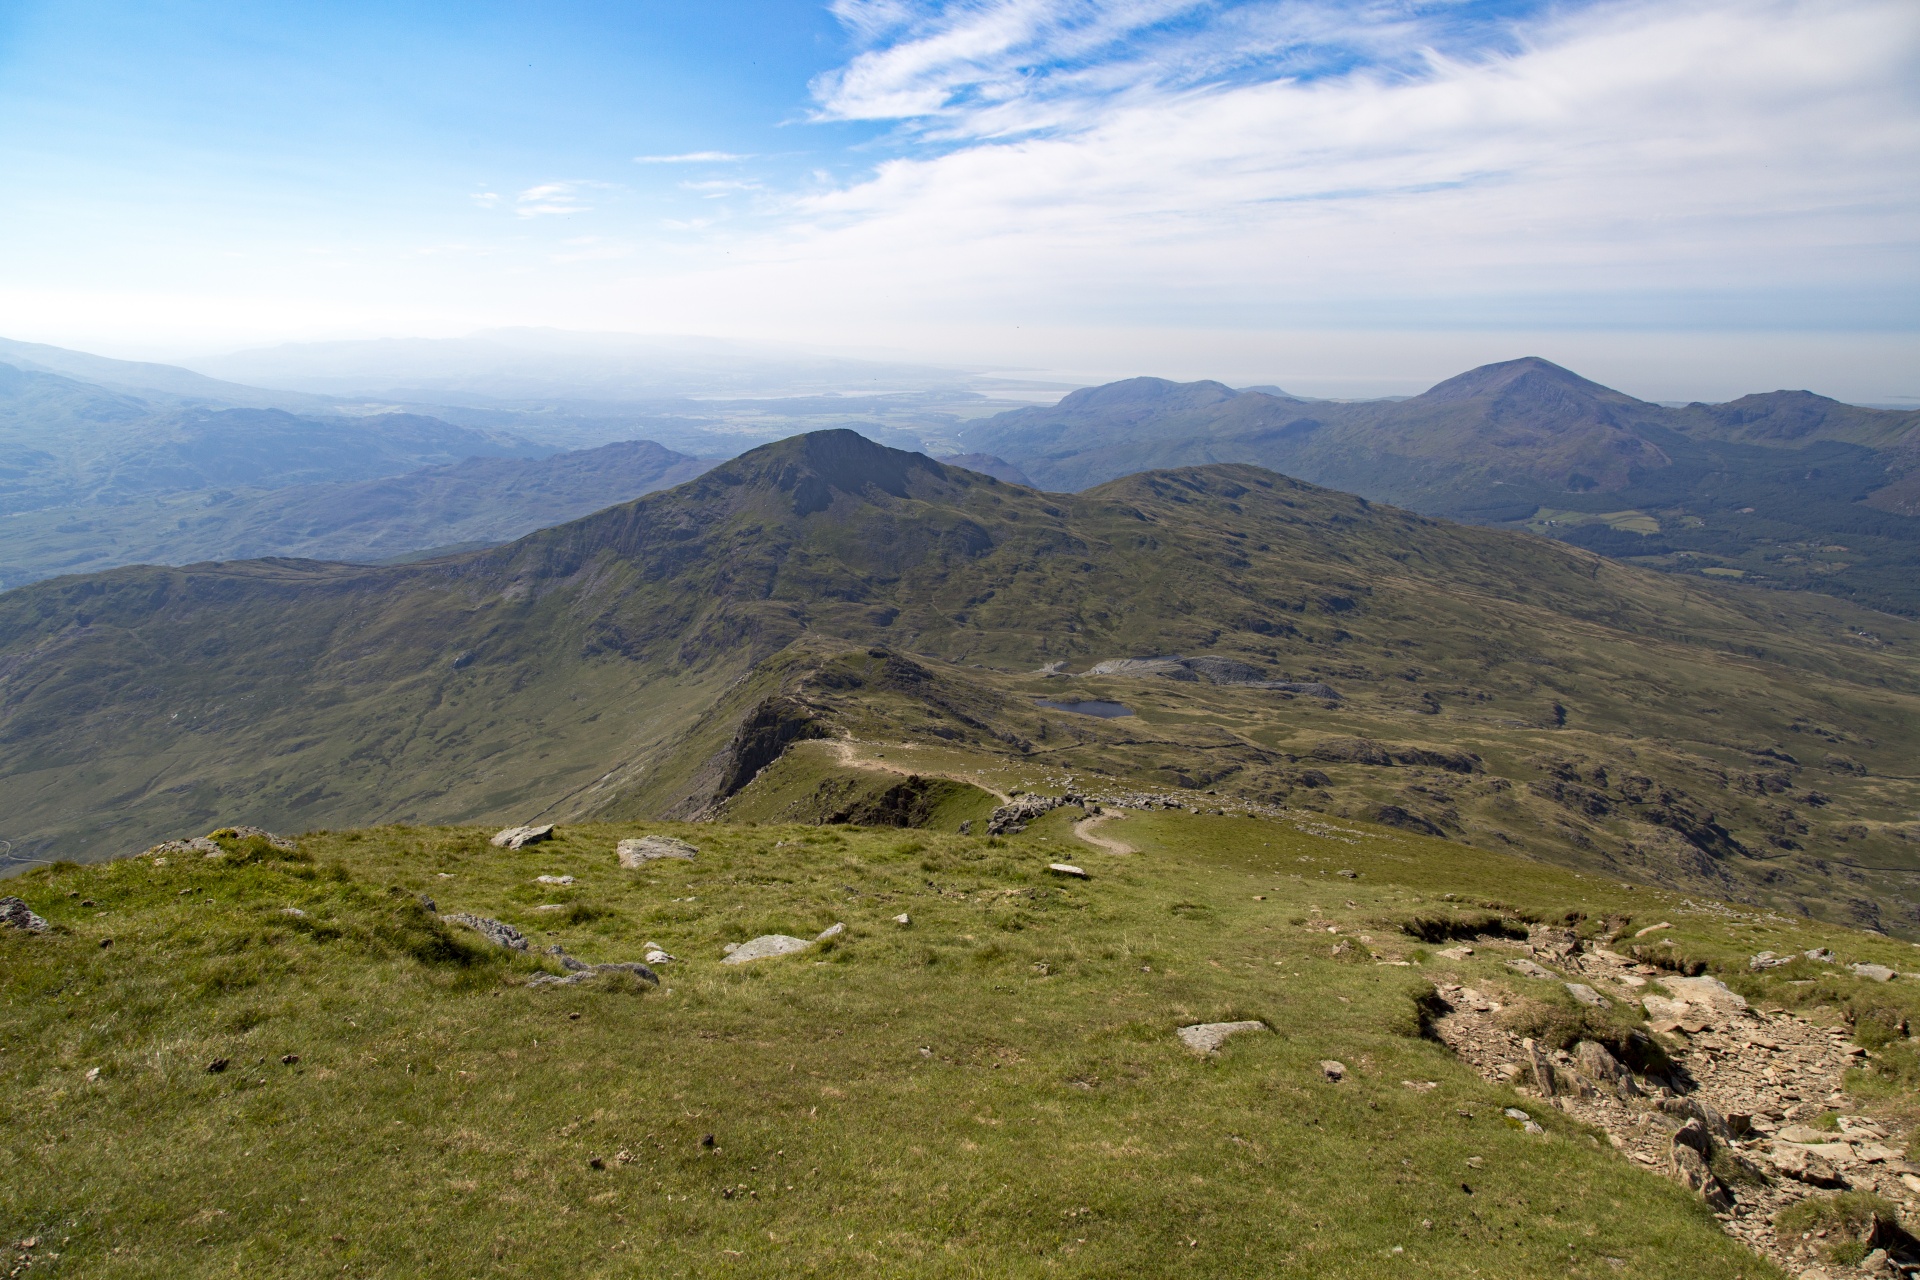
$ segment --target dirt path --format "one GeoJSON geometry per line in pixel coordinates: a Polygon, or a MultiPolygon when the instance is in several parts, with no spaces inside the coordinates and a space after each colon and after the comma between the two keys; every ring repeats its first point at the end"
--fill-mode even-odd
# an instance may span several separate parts
{"type": "Polygon", "coordinates": [[[1841,1082],[1854,1058],[1844,1033],[1780,1011],[1761,1012],[1708,979],[1676,980],[1600,947],[1585,951],[1525,946],[1482,937],[1464,951],[1514,955],[1515,973],[1468,986],[1442,980],[1435,987],[1447,1007],[1433,1031],[1487,1079],[1604,1129],[1621,1155],[1654,1174],[1676,1175],[1675,1134],[1689,1115],[1703,1115],[1717,1145],[1765,1176],[1734,1181],[1718,1216],[1725,1231],[1794,1274],[1813,1274],[1811,1245],[1776,1236],[1770,1219],[1781,1207],[1839,1185],[1870,1191],[1910,1205],[1917,1191],[1899,1176],[1909,1168],[1898,1154],[1904,1139],[1867,1116],[1844,1116],[1839,1132],[1815,1134],[1803,1123],[1830,1110],[1850,1109],[1841,1082]],[[1662,980],[1677,992],[1685,982],[1696,1000],[1678,1015],[1686,1024],[1671,1037],[1676,1077],[1619,1077],[1607,1058],[1596,1062],[1563,1052],[1540,1054],[1549,1076],[1544,1089],[1530,1064],[1530,1045],[1506,1029],[1497,1016],[1504,1004],[1526,996],[1529,984],[1577,980],[1609,999],[1637,1003],[1648,981],[1662,980]],[[1525,976],[1529,962],[1539,975],[1525,976]]]}
{"type": "Polygon", "coordinates": [[[823,743],[827,751],[844,767],[889,773],[901,776],[940,777],[974,786],[995,796],[1003,805],[1010,800],[1009,795],[987,783],[977,776],[961,772],[922,768],[908,768],[862,753],[863,744],[847,739],[831,739],[823,743]]]}
{"type": "Polygon", "coordinates": [[[1126,843],[1094,834],[1093,830],[1097,825],[1123,818],[1123,814],[1106,812],[1084,818],[1074,824],[1073,833],[1077,838],[1096,847],[1115,854],[1131,854],[1138,851],[1126,843]]]}

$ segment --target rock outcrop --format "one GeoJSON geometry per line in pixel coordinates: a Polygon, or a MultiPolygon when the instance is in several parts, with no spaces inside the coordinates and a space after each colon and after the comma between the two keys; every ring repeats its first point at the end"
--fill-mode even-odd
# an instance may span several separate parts
{"type": "Polygon", "coordinates": [[[640,867],[651,861],[662,859],[693,860],[698,854],[697,847],[688,842],[669,836],[650,835],[643,837],[621,839],[616,845],[616,854],[620,866],[629,869],[640,867]]]}
{"type": "Polygon", "coordinates": [[[47,931],[50,927],[49,922],[31,910],[23,900],[12,896],[0,898],[0,926],[38,933],[47,931]]]}
{"type": "Polygon", "coordinates": [[[515,850],[550,839],[554,829],[551,824],[508,827],[498,832],[490,839],[490,844],[497,847],[515,850]]]}

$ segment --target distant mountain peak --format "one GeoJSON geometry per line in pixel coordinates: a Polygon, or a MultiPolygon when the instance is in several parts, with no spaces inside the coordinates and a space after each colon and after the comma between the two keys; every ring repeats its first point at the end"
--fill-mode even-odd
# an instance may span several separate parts
{"type": "Polygon", "coordinates": [[[1633,397],[1582,377],[1570,370],[1539,357],[1522,358],[1480,366],[1437,384],[1414,399],[1424,401],[1441,401],[1502,398],[1511,399],[1561,399],[1571,394],[1584,398],[1620,404],[1638,404],[1633,397]]]}
{"type": "Polygon", "coordinates": [[[1220,382],[1209,380],[1185,383],[1154,377],[1143,376],[1074,391],[1062,399],[1058,408],[1069,411],[1100,411],[1125,407],[1154,412],[1163,412],[1201,408],[1235,398],[1240,393],[1220,382]]]}
{"type": "Polygon", "coordinates": [[[945,487],[963,473],[946,468],[926,455],[890,448],[849,429],[828,429],[791,437],[750,450],[708,474],[711,483],[757,487],[793,494],[795,515],[806,515],[830,507],[835,492],[869,501],[880,493],[903,499],[930,485],[945,487]]]}

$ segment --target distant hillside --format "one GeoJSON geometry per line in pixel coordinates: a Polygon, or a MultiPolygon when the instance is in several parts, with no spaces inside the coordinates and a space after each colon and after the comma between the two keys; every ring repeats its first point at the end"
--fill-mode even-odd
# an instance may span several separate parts
{"type": "Polygon", "coordinates": [[[509,436],[457,426],[424,415],[399,413],[360,417],[295,415],[280,409],[178,405],[58,375],[0,364],[0,515],[88,503],[116,503],[144,495],[239,486],[270,488],[376,478],[480,456],[525,456],[546,452],[509,436]]]}
{"type": "Polygon", "coordinates": [[[1895,929],[1920,925],[1911,879],[1875,869],[1920,867],[1920,835],[1902,824],[1920,805],[1912,764],[1920,715],[1920,629],[1828,600],[1753,592],[1640,571],[1543,539],[1434,521],[1237,464],[1128,477],[1076,496],[1040,494],[832,430],[759,448],[681,485],[487,551],[416,565],[366,567],[283,560],[107,571],[0,594],[0,808],[17,855],[96,857],[226,820],[276,827],[707,811],[745,786],[793,740],[824,734],[937,749],[961,761],[1041,761],[1058,774],[1094,775],[1365,817],[1635,879],[1704,887],[1895,929]],[[1071,677],[1038,674],[1047,663],[1085,672],[1103,660],[1174,654],[1209,660],[1071,677]],[[1122,702],[1137,714],[1103,721],[1038,705],[1075,697],[1122,702]]]}
{"type": "Polygon", "coordinates": [[[137,395],[169,397],[206,404],[326,412],[334,403],[329,397],[297,392],[276,391],[215,379],[174,365],[121,360],[48,345],[0,338],[0,360],[19,369],[56,374],[137,395]]]}
{"type": "Polygon", "coordinates": [[[635,441],[537,459],[479,458],[375,480],[283,488],[194,490],[117,503],[35,512],[31,516],[0,520],[0,589],[63,573],[96,571],[126,564],[176,564],[272,556],[371,562],[434,549],[499,543],[689,479],[713,465],[644,441],[635,441]]]}
{"type": "Polygon", "coordinates": [[[1016,410],[972,425],[963,433],[967,446],[1008,459],[1048,489],[1079,489],[1143,469],[1219,462],[1249,462],[1429,514],[1477,522],[1519,525],[1655,568],[1713,573],[1846,596],[1875,608],[1920,616],[1920,519],[1920,412],[1862,409],[1803,392],[1779,391],[1722,404],[1672,408],[1642,402],[1536,358],[1474,369],[1407,400],[1351,403],[1307,402],[1208,382],[1180,384],[1145,377],[1072,393],[1055,406],[1016,410]]]}

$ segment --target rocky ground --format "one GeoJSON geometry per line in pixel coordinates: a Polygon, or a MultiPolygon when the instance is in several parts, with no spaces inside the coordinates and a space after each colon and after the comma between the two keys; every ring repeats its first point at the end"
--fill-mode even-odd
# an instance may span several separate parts
{"type": "Polygon", "coordinates": [[[1839,1190],[1871,1191],[1912,1214],[1920,1208],[1920,1168],[1903,1159],[1906,1137],[1872,1116],[1854,1115],[1843,1087],[1843,1074],[1862,1054],[1843,1027],[1819,1025],[1783,1010],[1757,1009],[1713,978],[1683,978],[1574,939],[1570,931],[1536,928],[1526,942],[1485,936],[1439,953],[1460,962],[1472,955],[1504,955],[1512,980],[1436,984],[1445,1008],[1433,1025],[1438,1036],[1485,1075],[1604,1131],[1621,1156],[1694,1187],[1713,1204],[1727,1232],[1799,1277],[1920,1274],[1911,1241],[1889,1223],[1872,1229],[1858,1267],[1822,1261],[1833,1243],[1827,1230],[1778,1233],[1774,1216],[1797,1201],[1839,1190]],[[1526,996],[1527,984],[1558,981],[1582,1003],[1621,1001],[1646,1006],[1652,1032],[1673,1065],[1634,1073],[1597,1042],[1581,1041],[1570,1051],[1548,1051],[1506,1028],[1501,1009],[1526,996]],[[1648,992],[1655,982],[1669,994],[1648,992]]]}

